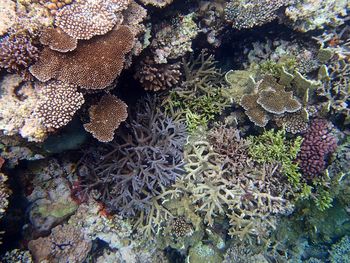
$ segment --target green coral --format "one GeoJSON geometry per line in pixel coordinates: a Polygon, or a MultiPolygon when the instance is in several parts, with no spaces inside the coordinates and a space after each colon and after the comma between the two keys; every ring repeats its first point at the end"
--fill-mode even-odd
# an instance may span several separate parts
{"type": "Polygon", "coordinates": [[[282,57],[278,62],[270,60],[267,60],[259,64],[259,67],[260,73],[264,75],[267,74],[273,75],[275,78],[279,78],[283,70],[285,70],[288,72],[294,72],[295,69],[296,71],[297,65],[297,61],[295,57],[291,56],[285,56],[287,57],[282,57]]]}
{"type": "Polygon", "coordinates": [[[296,187],[300,187],[300,182],[301,174],[299,170],[298,164],[294,162],[300,149],[302,139],[299,135],[295,140],[287,140],[286,133],[283,129],[276,132],[271,130],[269,131],[265,131],[262,135],[258,136],[250,136],[249,139],[251,141],[251,145],[249,147],[249,153],[252,159],[261,164],[264,163],[280,163],[282,169],[281,172],[287,176],[289,182],[293,184],[296,187]]]}

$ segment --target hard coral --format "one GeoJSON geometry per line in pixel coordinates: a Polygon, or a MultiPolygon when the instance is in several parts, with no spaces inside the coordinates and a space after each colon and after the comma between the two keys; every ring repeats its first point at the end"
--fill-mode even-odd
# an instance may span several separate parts
{"type": "Polygon", "coordinates": [[[180,64],[178,63],[156,64],[152,58],[146,57],[140,64],[134,77],[139,80],[141,84],[145,90],[157,91],[162,90],[173,87],[179,83],[181,75],[180,64]]]}
{"type": "Polygon", "coordinates": [[[141,0],[142,3],[146,5],[152,5],[157,7],[161,7],[161,8],[166,6],[167,5],[172,3],[174,1],[172,0],[141,0]]]}
{"type": "Polygon", "coordinates": [[[96,35],[103,35],[112,29],[117,24],[121,24],[123,19],[122,15],[114,12],[124,10],[127,6],[129,2],[128,0],[122,1],[111,1],[97,0],[95,1],[89,0],[87,1],[78,1],[59,10],[56,15],[55,25],[59,27],[70,36],[77,39],[89,39],[96,35]]]}
{"type": "Polygon", "coordinates": [[[57,129],[62,127],[66,125],[72,118],[76,111],[80,109],[84,102],[84,98],[82,93],[78,92],[76,86],[63,83],[59,81],[52,81],[46,84],[37,84],[37,89],[40,89],[40,98],[34,114],[38,117],[44,126],[49,129],[57,129]]]}
{"type": "Polygon", "coordinates": [[[313,177],[318,175],[324,171],[326,167],[326,158],[336,150],[337,146],[337,141],[336,137],[332,133],[333,125],[328,121],[324,119],[315,119],[310,125],[306,133],[303,137],[304,139],[302,143],[300,151],[298,155],[298,160],[300,167],[305,176],[313,177]]]}
{"type": "Polygon", "coordinates": [[[77,46],[77,41],[76,39],[71,37],[59,28],[46,28],[42,33],[40,37],[40,40],[41,44],[45,45],[50,47],[50,49],[61,52],[66,52],[74,50],[77,46]]]}
{"type": "Polygon", "coordinates": [[[287,5],[292,1],[276,0],[255,0],[251,1],[245,0],[232,0],[226,5],[225,12],[226,20],[232,23],[232,27],[239,29],[247,28],[251,28],[255,26],[260,26],[269,22],[277,18],[277,11],[282,7],[287,5]]]}
{"type": "Polygon", "coordinates": [[[32,44],[32,40],[28,35],[24,34],[18,34],[14,33],[4,37],[0,41],[0,67],[7,69],[8,72],[17,72],[17,73],[22,71],[28,67],[34,62],[38,59],[38,49],[32,44]]]}
{"type": "Polygon", "coordinates": [[[10,0],[2,0],[0,3],[0,35],[1,35],[5,34],[8,30],[14,24],[16,16],[16,3],[10,0]]]}
{"type": "Polygon", "coordinates": [[[128,115],[127,112],[127,105],[122,101],[115,96],[111,95],[104,95],[101,99],[98,105],[91,106],[89,110],[90,119],[90,123],[84,124],[84,128],[89,132],[97,139],[102,142],[108,142],[113,140],[115,130],[118,128],[121,122],[125,121],[128,115]]]}
{"type": "Polygon", "coordinates": [[[89,89],[102,89],[111,84],[123,69],[124,57],[133,47],[134,37],[130,30],[127,26],[121,26],[117,29],[112,31],[105,35],[97,37],[81,43],[74,52],[60,53],[47,48],[43,50],[37,63],[30,67],[30,72],[41,81],[47,81],[53,78],[59,80],[89,89]]]}
{"type": "Polygon", "coordinates": [[[100,195],[99,199],[104,202],[109,210],[118,211],[123,215],[134,215],[139,212],[147,215],[150,211],[153,197],[157,195],[163,187],[171,185],[183,172],[183,147],[186,138],[185,127],[182,123],[176,122],[171,119],[166,117],[158,110],[154,99],[150,98],[140,102],[135,110],[135,115],[129,116],[129,120],[126,125],[129,130],[121,130],[117,139],[104,147],[97,153],[95,148],[89,157],[100,155],[96,160],[91,160],[87,158],[84,162],[89,169],[86,172],[83,165],[80,175],[83,188],[88,192],[95,188],[100,195]]]}
{"type": "Polygon", "coordinates": [[[91,241],[85,237],[83,232],[81,228],[75,226],[69,225],[60,225],[52,229],[50,236],[43,238],[41,237],[35,240],[29,241],[28,247],[32,254],[36,262],[40,262],[45,261],[61,263],[66,262],[75,263],[79,263],[83,262],[89,252],[91,248],[91,241]]]}

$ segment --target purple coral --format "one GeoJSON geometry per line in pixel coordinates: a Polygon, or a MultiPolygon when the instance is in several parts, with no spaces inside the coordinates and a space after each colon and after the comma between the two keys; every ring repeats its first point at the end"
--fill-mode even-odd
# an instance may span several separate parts
{"type": "Polygon", "coordinates": [[[99,199],[104,202],[109,210],[120,212],[121,215],[134,215],[141,211],[148,214],[152,203],[152,198],[159,194],[164,187],[172,184],[179,177],[184,173],[183,164],[183,148],[186,138],[185,125],[168,118],[156,108],[155,100],[151,99],[142,102],[133,112],[137,112],[136,116],[131,116],[126,124],[127,130],[122,127],[118,130],[119,134],[118,138],[98,151],[94,148],[93,150],[84,161],[85,164],[79,169],[81,184],[84,193],[88,194],[92,192],[98,193],[99,199]]]}
{"type": "Polygon", "coordinates": [[[11,34],[13,35],[6,36],[0,39],[0,68],[4,68],[11,72],[19,72],[25,69],[32,63],[36,61],[38,57],[38,49],[31,43],[31,39],[27,36],[23,34],[11,34]]]}
{"type": "Polygon", "coordinates": [[[304,174],[310,176],[315,176],[319,174],[325,170],[326,166],[326,158],[337,149],[337,141],[336,137],[332,134],[333,124],[324,119],[315,119],[310,126],[305,134],[298,157],[299,166],[304,174]]]}

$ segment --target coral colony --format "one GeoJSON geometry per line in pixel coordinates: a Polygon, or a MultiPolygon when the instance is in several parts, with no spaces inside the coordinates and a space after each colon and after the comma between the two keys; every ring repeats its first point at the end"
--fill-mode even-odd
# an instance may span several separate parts
{"type": "Polygon", "coordinates": [[[0,0],[0,262],[9,263],[232,263],[313,262],[350,263],[350,0],[344,0],[0,0]]]}

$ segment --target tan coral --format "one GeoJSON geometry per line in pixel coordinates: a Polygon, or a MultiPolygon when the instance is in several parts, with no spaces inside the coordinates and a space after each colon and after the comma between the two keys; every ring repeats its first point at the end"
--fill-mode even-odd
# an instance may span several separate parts
{"type": "Polygon", "coordinates": [[[85,124],[84,128],[89,132],[97,139],[102,142],[107,142],[112,141],[114,136],[114,132],[119,126],[121,122],[125,121],[128,115],[127,112],[127,105],[122,101],[115,96],[110,95],[103,96],[98,105],[91,106],[89,110],[90,119],[90,123],[85,124]]]}
{"type": "Polygon", "coordinates": [[[110,31],[117,24],[121,24],[123,20],[123,17],[119,12],[125,9],[129,3],[129,1],[115,1],[90,0],[86,1],[80,1],[64,7],[57,12],[56,16],[55,25],[59,27],[70,36],[77,39],[89,39],[96,35],[103,35],[110,31]]]}
{"type": "Polygon", "coordinates": [[[141,0],[142,3],[146,5],[151,5],[162,8],[163,7],[164,7],[172,3],[174,1],[172,0],[141,0]]]}
{"type": "Polygon", "coordinates": [[[57,28],[46,28],[42,33],[40,37],[40,43],[44,45],[46,45],[50,47],[50,49],[61,52],[66,52],[74,50],[77,46],[77,41],[76,39],[71,37],[62,30],[63,29],[57,28]]]}
{"type": "Polygon", "coordinates": [[[0,36],[6,33],[11,26],[15,23],[16,13],[16,3],[10,0],[1,0],[0,3],[0,36]]]}
{"type": "Polygon", "coordinates": [[[80,109],[84,102],[83,94],[77,91],[77,87],[73,85],[65,84],[59,81],[52,81],[44,84],[37,84],[37,88],[40,94],[40,99],[34,113],[40,120],[45,127],[49,129],[56,129],[60,128],[64,126],[71,120],[74,115],[76,111],[80,109]]]}
{"type": "Polygon", "coordinates": [[[127,26],[121,26],[117,29],[112,31],[105,35],[97,37],[81,43],[74,52],[60,53],[47,48],[43,50],[37,63],[30,67],[30,72],[38,79],[43,82],[47,81],[53,78],[59,80],[89,89],[102,89],[110,85],[121,72],[123,68],[124,58],[126,53],[130,52],[133,46],[134,40],[134,36],[127,26]]]}
{"type": "Polygon", "coordinates": [[[258,126],[262,127],[266,126],[266,125],[270,119],[269,115],[266,112],[257,102],[258,97],[259,99],[259,94],[245,94],[241,99],[241,106],[246,110],[246,114],[253,123],[258,126]]]}

